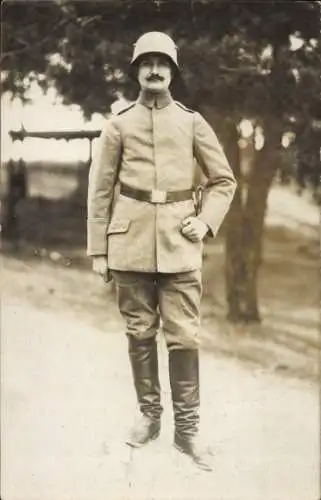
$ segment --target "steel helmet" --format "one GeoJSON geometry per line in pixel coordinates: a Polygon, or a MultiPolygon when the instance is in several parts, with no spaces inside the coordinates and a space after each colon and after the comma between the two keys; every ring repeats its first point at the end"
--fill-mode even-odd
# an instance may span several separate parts
{"type": "Polygon", "coordinates": [[[166,34],[162,32],[154,31],[146,33],[139,38],[134,46],[134,50],[131,62],[131,65],[137,63],[140,56],[150,53],[160,53],[166,55],[170,60],[173,64],[176,70],[178,70],[177,48],[173,40],[166,34]]]}

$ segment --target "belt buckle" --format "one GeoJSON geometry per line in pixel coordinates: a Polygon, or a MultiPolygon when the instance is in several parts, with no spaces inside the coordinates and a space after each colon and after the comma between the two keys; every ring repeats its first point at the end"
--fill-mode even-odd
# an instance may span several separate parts
{"type": "Polygon", "coordinates": [[[154,189],[151,192],[151,200],[150,198],[151,203],[160,203],[158,204],[166,203],[167,197],[167,192],[165,191],[154,189]]]}

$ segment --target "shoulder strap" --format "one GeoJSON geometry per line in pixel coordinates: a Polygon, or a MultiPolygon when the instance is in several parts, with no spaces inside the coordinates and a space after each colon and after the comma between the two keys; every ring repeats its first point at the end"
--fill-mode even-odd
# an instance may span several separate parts
{"type": "Polygon", "coordinates": [[[120,115],[128,111],[136,105],[136,102],[134,102],[127,106],[123,109],[116,113],[116,115],[120,115]]]}
{"type": "Polygon", "coordinates": [[[195,113],[195,111],[189,108],[188,108],[184,105],[178,101],[175,101],[176,104],[182,109],[187,112],[191,113],[195,113]]]}

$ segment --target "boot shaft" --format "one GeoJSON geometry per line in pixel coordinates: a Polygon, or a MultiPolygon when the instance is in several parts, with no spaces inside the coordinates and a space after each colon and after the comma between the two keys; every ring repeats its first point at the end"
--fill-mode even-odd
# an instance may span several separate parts
{"type": "Polygon", "coordinates": [[[174,350],[169,352],[169,373],[176,432],[182,435],[196,435],[198,431],[199,421],[200,394],[199,391],[199,355],[197,350],[174,350]]]}
{"type": "Polygon", "coordinates": [[[158,361],[157,344],[155,338],[139,340],[128,334],[128,351],[132,369],[133,379],[140,410],[143,414],[155,421],[159,420],[162,411],[162,407],[160,403],[160,386],[158,370],[158,361]]]}

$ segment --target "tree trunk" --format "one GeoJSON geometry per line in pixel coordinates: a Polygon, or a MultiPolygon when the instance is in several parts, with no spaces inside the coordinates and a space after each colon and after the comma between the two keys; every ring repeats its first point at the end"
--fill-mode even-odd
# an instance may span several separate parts
{"type": "Polygon", "coordinates": [[[238,144],[239,134],[235,123],[226,123],[226,127],[223,133],[223,139],[227,156],[237,181],[237,189],[228,214],[226,220],[225,249],[225,281],[228,309],[228,317],[231,319],[240,317],[242,313],[241,307],[243,291],[242,290],[244,279],[244,266],[241,249],[243,221],[242,193],[243,189],[243,181],[241,173],[240,156],[240,152],[238,144]]]}
{"type": "MultiPolygon", "coordinates": [[[[256,152],[249,178],[246,186],[241,174],[240,160],[232,149],[227,147],[227,153],[239,184],[227,219],[225,272],[228,309],[228,318],[234,322],[253,322],[260,321],[257,286],[258,282],[258,273],[262,258],[262,245],[264,225],[268,194],[277,168],[277,157],[281,136],[280,131],[276,131],[270,127],[265,129],[265,143],[262,150],[256,152]],[[246,191],[245,201],[243,201],[244,191],[246,191]]],[[[231,133],[229,139],[232,139],[231,133]]]]}

